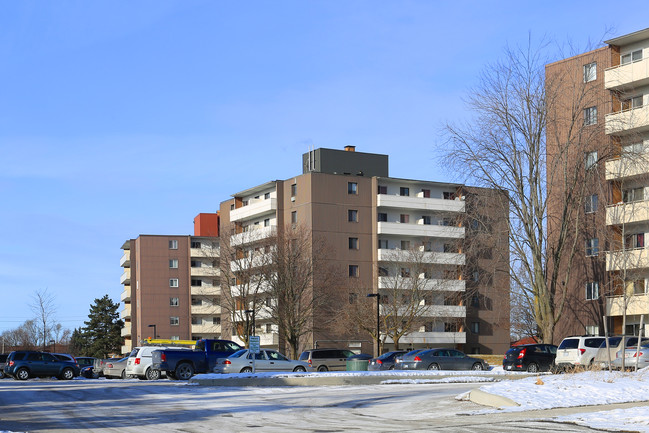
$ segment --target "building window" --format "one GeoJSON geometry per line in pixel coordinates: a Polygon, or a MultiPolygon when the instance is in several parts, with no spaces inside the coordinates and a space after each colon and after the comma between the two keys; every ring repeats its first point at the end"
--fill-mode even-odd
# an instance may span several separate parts
{"type": "Polygon", "coordinates": [[[595,106],[584,109],[584,125],[592,125],[597,123],[597,108],[598,107],[595,106]]]}
{"type": "Polygon", "coordinates": [[[297,222],[297,211],[292,211],[291,214],[291,222],[292,224],[296,224],[297,222]]]}
{"type": "Polygon", "coordinates": [[[349,265],[349,277],[358,277],[359,275],[359,269],[358,265],[349,265]]]}
{"type": "Polygon", "coordinates": [[[386,239],[379,239],[378,241],[379,249],[388,249],[388,240],[386,239]]]}
{"type": "Polygon", "coordinates": [[[378,267],[378,273],[379,277],[385,277],[389,276],[389,272],[388,268],[384,267],[378,267]]]}
{"type": "Polygon", "coordinates": [[[431,216],[425,215],[423,217],[422,215],[423,224],[426,225],[431,225],[432,223],[432,221],[431,216]]]}
{"type": "Polygon", "coordinates": [[[621,101],[621,109],[622,111],[626,111],[632,109],[639,108],[643,106],[643,96],[641,95],[639,96],[638,96],[621,101]]]}
{"type": "Polygon", "coordinates": [[[593,213],[597,211],[598,203],[598,198],[597,193],[593,195],[587,196],[585,199],[585,212],[588,213],[593,213]]]}
{"type": "Polygon", "coordinates": [[[264,220],[264,227],[269,227],[270,225],[270,220],[271,219],[267,218],[265,219],[264,220]]]}
{"type": "Polygon", "coordinates": [[[411,269],[407,267],[403,267],[401,268],[400,269],[400,276],[404,278],[409,278],[411,275],[410,270],[411,269]]]}
{"type": "Polygon", "coordinates": [[[357,191],[358,187],[356,182],[348,182],[348,194],[355,194],[359,193],[357,191]]]}
{"type": "Polygon", "coordinates": [[[348,211],[348,221],[351,222],[358,222],[358,210],[355,210],[351,209],[349,210],[348,211]]]}
{"type": "Polygon", "coordinates": [[[169,259],[169,268],[173,269],[177,269],[178,267],[178,259],[169,259]]]}
{"type": "Polygon", "coordinates": [[[621,65],[623,65],[634,62],[642,60],[643,56],[642,49],[641,49],[639,50],[638,50],[621,55],[621,65]]]}
{"type": "Polygon", "coordinates": [[[587,83],[596,80],[597,76],[596,71],[597,62],[593,62],[583,66],[583,75],[584,83],[587,83]]]}
{"type": "Polygon", "coordinates": [[[192,241],[191,244],[191,248],[198,249],[202,248],[201,247],[201,242],[197,241],[192,241]]]}
{"type": "Polygon", "coordinates": [[[383,186],[379,185],[378,188],[378,194],[386,194],[388,193],[387,188],[387,186],[383,186]]]}
{"type": "Polygon", "coordinates": [[[194,325],[201,325],[202,323],[202,319],[199,317],[191,317],[191,324],[194,325]]]}
{"type": "MultiPolygon", "coordinates": [[[[170,340],[180,340],[180,336],[175,335],[177,336],[172,336],[171,335],[170,340]]],[[[197,340],[201,339],[199,338],[195,339],[197,340]]]]}
{"type": "Polygon", "coordinates": [[[202,280],[200,279],[191,279],[191,286],[195,286],[197,287],[202,286],[202,280]]]}
{"type": "Polygon", "coordinates": [[[264,194],[264,199],[270,199],[270,192],[268,192],[264,194]]]}
{"type": "Polygon", "coordinates": [[[297,193],[297,184],[292,184],[291,187],[291,198],[294,199],[296,197],[297,193]]]}
{"type": "Polygon", "coordinates": [[[378,222],[387,222],[388,218],[387,217],[387,213],[379,213],[377,214],[378,218],[378,222]]]}
{"type": "Polygon", "coordinates": [[[191,260],[190,264],[192,268],[202,267],[202,262],[199,260],[191,260]]]}
{"type": "Polygon", "coordinates": [[[407,187],[400,187],[400,195],[403,196],[409,196],[409,188],[407,187]]]}
{"type": "Polygon", "coordinates": [[[590,169],[596,166],[597,164],[598,156],[598,152],[596,151],[592,151],[594,152],[588,152],[586,153],[585,162],[585,166],[586,170],[590,169]]]}
{"type": "Polygon", "coordinates": [[[589,282],[587,283],[586,284],[586,300],[595,300],[599,298],[599,283],[597,282],[589,282]]]}
{"type": "Polygon", "coordinates": [[[191,301],[191,305],[194,306],[201,306],[203,305],[202,298],[192,297],[191,301]]]}
{"type": "Polygon", "coordinates": [[[639,201],[644,201],[644,190],[643,186],[638,188],[634,188],[628,189],[623,190],[623,202],[627,203],[639,201]]]}
{"type": "Polygon", "coordinates": [[[219,317],[213,317],[212,320],[212,324],[215,325],[220,325],[221,323],[221,318],[219,317]]]}
{"type": "Polygon", "coordinates": [[[473,294],[471,299],[471,303],[472,307],[476,308],[480,308],[480,298],[478,294],[473,294]]]}
{"type": "Polygon", "coordinates": [[[480,323],[478,322],[472,322],[471,325],[471,332],[475,334],[479,334],[480,332],[480,323]]]}
{"type": "Polygon", "coordinates": [[[400,222],[403,223],[409,223],[409,215],[407,214],[401,214],[400,217],[400,222]]]}
{"type": "Polygon", "coordinates": [[[179,280],[175,278],[173,278],[169,280],[169,286],[172,287],[179,287],[179,280]]]}
{"type": "Polygon", "coordinates": [[[592,238],[587,240],[586,241],[586,256],[597,256],[599,251],[598,244],[598,238],[592,238]]]}
{"type": "Polygon", "coordinates": [[[406,240],[402,240],[400,244],[401,250],[409,250],[410,248],[410,241],[406,240]]]}
{"type": "Polygon", "coordinates": [[[622,146],[621,152],[623,156],[630,157],[638,155],[643,153],[644,151],[644,146],[643,142],[638,142],[640,143],[635,143],[622,146]]]}
{"type": "Polygon", "coordinates": [[[170,300],[170,306],[175,307],[179,306],[179,298],[177,297],[171,297],[170,300]]]}
{"type": "Polygon", "coordinates": [[[626,249],[644,248],[644,233],[638,233],[634,234],[626,235],[625,243],[626,249]]]}
{"type": "Polygon", "coordinates": [[[169,249],[178,249],[178,241],[176,240],[169,240],[169,249]]]}
{"type": "Polygon", "coordinates": [[[179,324],[179,317],[170,317],[170,325],[174,326],[178,326],[179,324]]]}
{"type": "Polygon", "coordinates": [[[349,249],[352,250],[358,250],[359,248],[359,239],[355,237],[351,237],[348,239],[349,249]]]}
{"type": "Polygon", "coordinates": [[[422,189],[422,193],[424,198],[430,198],[430,190],[428,189],[422,189]]]}
{"type": "MultiPolygon", "coordinates": [[[[600,336],[599,330],[599,326],[597,325],[585,325],[586,335],[600,336]]],[[[626,334],[629,335],[635,335],[633,334],[626,334]]]]}
{"type": "Polygon", "coordinates": [[[455,200],[456,195],[455,194],[454,192],[443,192],[443,199],[451,200],[455,200]]]}

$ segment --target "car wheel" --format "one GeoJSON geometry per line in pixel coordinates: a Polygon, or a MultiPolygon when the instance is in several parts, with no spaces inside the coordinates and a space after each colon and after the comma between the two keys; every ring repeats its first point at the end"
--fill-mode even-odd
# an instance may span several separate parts
{"type": "Polygon", "coordinates": [[[477,371],[481,371],[485,369],[484,368],[482,364],[478,362],[477,362],[473,364],[472,369],[473,370],[477,371]]]}
{"type": "Polygon", "coordinates": [[[301,366],[296,366],[298,367],[295,367],[293,371],[296,372],[306,372],[306,371],[305,367],[301,366]]]}
{"type": "Polygon", "coordinates": [[[74,378],[74,371],[70,368],[65,368],[62,372],[60,376],[60,379],[65,380],[70,380],[74,378]]]}
{"type": "Polygon", "coordinates": [[[527,368],[527,372],[533,373],[537,373],[539,370],[539,366],[535,363],[530,363],[527,368]]]}
{"type": "Polygon", "coordinates": [[[323,365],[322,365],[318,367],[317,371],[322,372],[326,372],[328,371],[328,367],[323,365]]]}
{"type": "Polygon", "coordinates": [[[394,370],[395,368],[395,366],[393,365],[389,367],[389,370],[394,370]]]}
{"type": "Polygon", "coordinates": [[[0,370],[0,379],[4,379],[6,377],[8,376],[4,373],[5,372],[0,370]]]}
{"type": "Polygon", "coordinates": [[[160,379],[161,375],[160,370],[150,368],[148,369],[147,370],[145,376],[147,380],[156,380],[160,379]]]}
{"type": "Polygon", "coordinates": [[[20,380],[27,380],[29,377],[29,371],[25,368],[21,368],[14,374],[15,379],[20,380]]]}
{"type": "Polygon", "coordinates": [[[245,367],[241,369],[240,373],[250,373],[252,372],[252,368],[250,367],[245,367]]]}
{"type": "Polygon", "coordinates": [[[433,363],[429,365],[427,369],[430,370],[440,370],[440,368],[438,364],[434,363],[433,363]]]}
{"type": "Polygon", "coordinates": [[[125,370],[123,370],[120,377],[122,378],[120,379],[126,379],[126,375],[125,370]]]}
{"type": "Polygon", "coordinates": [[[188,363],[182,363],[176,367],[175,371],[175,375],[178,379],[183,380],[189,380],[194,374],[194,369],[192,365],[188,363]]]}

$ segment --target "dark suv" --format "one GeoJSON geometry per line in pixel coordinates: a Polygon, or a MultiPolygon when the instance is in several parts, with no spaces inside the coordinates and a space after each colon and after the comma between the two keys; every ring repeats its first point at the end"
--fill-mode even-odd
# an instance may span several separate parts
{"type": "Polygon", "coordinates": [[[0,354],[0,379],[2,379],[6,377],[6,374],[4,373],[4,369],[8,355],[9,354],[0,354]]]}
{"type": "Polygon", "coordinates": [[[557,346],[546,344],[528,344],[511,347],[505,354],[503,361],[503,369],[507,371],[526,371],[534,373],[541,371],[551,371],[557,352],[557,346]]]}
{"type": "Polygon", "coordinates": [[[69,380],[79,376],[80,368],[76,362],[59,360],[50,353],[31,351],[14,351],[9,354],[4,371],[8,375],[20,380],[26,380],[31,377],[50,377],[54,376],[60,379],[69,380]]]}

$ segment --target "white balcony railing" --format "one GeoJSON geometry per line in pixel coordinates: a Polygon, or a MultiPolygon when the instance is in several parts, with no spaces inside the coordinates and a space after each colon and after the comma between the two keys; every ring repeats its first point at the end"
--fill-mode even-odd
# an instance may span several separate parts
{"type": "Polygon", "coordinates": [[[649,58],[644,58],[642,60],[630,63],[609,68],[605,70],[604,78],[605,88],[610,90],[615,89],[620,90],[626,87],[632,87],[637,88],[649,84],[649,58]]]}
{"type": "Polygon", "coordinates": [[[610,160],[605,163],[605,170],[606,180],[612,180],[629,178],[649,174],[649,153],[642,153],[635,157],[623,157],[610,160]]]}
{"type": "Polygon", "coordinates": [[[191,305],[191,315],[220,315],[222,310],[220,305],[215,305],[208,303],[204,303],[201,305],[191,305]]]}
{"type": "Polygon", "coordinates": [[[194,257],[198,258],[212,258],[216,259],[220,256],[219,253],[219,249],[216,245],[212,247],[190,248],[190,255],[193,259],[194,257]]]}
{"type": "Polygon", "coordinates": [[[230,238],[230,242],[232,246],[238,246],[242,245],[255,243],[267,238],[274,236],[276,232],[276,226],[272,226],[257,228],[259,229],[252,229],[248,231],[240,233],[234,235],[230,238]]]}
{"type": "Polygon", "coordinates": [[[649,105],[643,105],[643,106],[624,111],[607,114],[605,120],[605,133],[620,135],[634,133],[638,133],[649,130],[649,105]]]}
{"type": "Polygon", "coordinates": [[[202,266],[198,267],[190,267],[190,275],[193,277],[210,277],[217,278],[220,274],[220,268],[213,266],[202,266]]]}
{"type": "Polygon", "coordinates": [[[121,302],[128,303],[132,302],[131,301],[131,286],[124,286],[124,290],[121,294],[121,299],[120,297],[121,302]]]}
{"type": "MultiPolygon", "coordinates": [[[[635,295],[627,296],[626,301],[626,315],[644,315],[649,314],[649,294],[642,294],[640,295],[635,295]]],[[[622,316],[625,310],[624,303],[624,296],[612,296],[606,298],[606,316],[622,316]]]]}
{"type": "Polygon", "coordinates": [[[433,224],[428,225],[422,224],[391,222],[377,222],[377,234],[416,237],[439,238],[459,239],[464,238],[465,228],[461,227],[433,224]]]}
{"type": "Polygon", "coordinates": [[[126,324],[121,330],[121,336],[124,337],[131,336],[132,334],[130,323],[127,327],[126,324]]]}
{"type": "MultiPolygon", "coordinates": [[[[447,265],[465,265],[465,255],[462,253],[427,252],[426,252],[416,254],[415,259],[424,263],[447,265]]],[[[378,261],[402,262],[407,263],[413,261],[413,255],[412,251],[393,249],[378,249],[378,261]]]]}
{"type": "Polygon", "coordinates": [[[199,286],[191,286],[190,293],[191,291],[191,295],[204,296],[219,296],[221,293],[220,286],[206,285],[199,286]]]}
{"type": "Polygon", "coordinates": [[[124,250],[124,252],[120,260],[120,266],[123,267],[127,268],[130,267],[130,250],[124,250]]]}
{"type": "MultiPolygon", "coordinates": [[[[466,343],[466,332],[412,332],[400,338],[399,343],[405,346],[417,344],[427,346],[443,344],[453,345],[466,343]]],[[[388,337],[385,342],[390,344],[394,343],[392,339],[388,337]]]]}
{"type": "Polygon", "coordinates": [[[199,324],[191,324],[191,334],[201,334],[202,337],[205,338],[206,334],[219,334],[223,331],[220,324],[214,324],[211,322],[206,322],[199,324]]]}
{"type": "Polygon", "coordinates": [[[435,212],[440,212],[463,213],[465,210],[465,202],[459,199],[455,200],[450,200],[434,198],[429,198],[395,195],[379,194],[377,197],[377,207],[384,207],[402,209],[408,209],[435,212]]]}
{"type": "Polygon", "coordinates": [[[130,304],[126,304],[121,312],[121,318],[123,319],[127,319],[131,318],[131,308],[130,304]]]}
{"type": "Polygon", "coordinates": [[[250,200],[248,205],[235,209],[230,212],[230,219],[232,222],[245,220],[259,217],[270,213],[274,213],[277,209],[277,202],[276,198],[271,198],[267,199],[250,200]]]}
{"type": "Polygon", "coordinates": [[[649,268],[649,250],[644,248],[638,248],[634,249],[630,249],[625,251],[614,251],[606,252],[606,272],[615,271],[619,271],[624,269],[628,270],[649,268]]]}
{"type": "MultiPolygon", "coordinates": [[[[419,281],[419,284],[424,284],[420,287],[424,290],[438,291],[461,292],[466,290],[465,280],[447,279],[421,279],[424,281],[419,281]]],[[[405,289],[413,286],[413,284],[406,282],[399,285],[395,279],[395,277],[378,277],[378,285],[379,289],[387,289],[403,287],[405,289]]]]}
{"type": "Polygon", "coordinates": [[[130,268],[125,268],[124,272],[121,276],[120,279],[120,283],[124,285],[130,285],[130,280],[131,272],[130,268]]]}
{"type": "MultiPolygon", "coordinates": [[[[421,307],[421,317],[446,318],[464,318],[466,315],[466,306],[444,305],[427,305],[421,307]]],[[[403,307],[403,309],[397,309],[397,315],[404,315],[408,314],[408,307],[403,307]]],[[[387,309],[382,306],[379,310],[381,314],[385,314],[388,310],[393,311],[392,307],[387,309]]]]}
{"type": "MultiPolygon", "coordinates": [[[[276,348],[279,343],[279,337],[278,333],[273,332],[269,333],[261,333],[257,332],[258,333],[254,334],[260,337],[260,345],[263,347],[276,348]]],[[[244,342],[236,336],[233,336],[232,341],[244,346],[244,342]]]]}
{"type": "Polygon", "coordinates": [[[649,221],[649,201],[639,201],[635,202],[632,202],[606,206],[606,225],[617,225],[649,221]]]}

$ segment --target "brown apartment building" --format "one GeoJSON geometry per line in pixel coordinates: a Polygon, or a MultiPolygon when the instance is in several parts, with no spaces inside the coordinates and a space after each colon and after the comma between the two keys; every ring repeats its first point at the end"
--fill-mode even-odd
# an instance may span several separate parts
{"type": "MultiPolygon", "coordinates": [[[[271,181],[234,194],[232,199],[222,202],[220,208],[222,241],[240,247],[231,269],[240,265],[239,261],[258,253],[263,239],[294,227],[305,227],[317,238],[327,243],[326,256],[319,261],[337,272],[341,277],[335,285],[328,286],[314,296],[330,297],[332,303],[351,300],[351,292],[361,286],[367,294],[386,293],[387,281],[396,271],[403,278],[421,278],[430,294],[423,302],[427,307],[416,327],[400,339],[400,348],[454,346],[470,353],[503,353],[509,346],[509,267],[506,199],[498,192],[456,184],[388,177],[388,155],[357,152],[349,145],[345,150],[316,149],[302,155],[302,174],[288,179],[271,181]],[[416,251],[429,268],[419,275],[412,275],[408,263],[410,251],[416,251]]],[[[303,339],[302,348],[333,346],[371,353],[373,344],[367,334],[348,332],[327,320],[333,311],[314,312],[311,331],[303,339]]],[[[278,327],[268,315],[258,314],[255,318],[255,334],[260,336],[262,346],[284,348],[278,327]]],[[[241,291],[240,282],[234,277],[229,285],[234,294],[241,291]]],[[[237,337],[225,327],[222,334],[237,341],[237,337]]],[[[354,302],[376,302],[371,298],[362,298],[354,302]]],[[[385,349],[393,347],[393,342],[388,337],[385,349]]],[[[236,307],[243,310],[251,307],[243,304],[236,307]]]]}
{"type": "MultiPolygon", "coordinates": [[[[649,312],[649,296],[646,291],[649,263],[644,241],[645,233],[649,230],[648,173],[647,147],[649,139],[649,28],[606,41],[605,47],[563,60],[546,66],[546,81],[550,95],[560,95],[552,103],[548,124],[547,146],[548,174],[550,178],[566,142],[570,145],[567,160],[571,168],[581,172],[584,188],[578,196],[570,221],[575,227],[577,251],[571,267],[562,264],[561,272],[570,274],[565,309],[555,330],[555,342],[569,335],[593,334],[602,336],[606,326],[610,333],[638,334],[641,322],[646,323],[649,312]]],[[[550,236],[561,221],[562,204],[566,199],[565,190],[558,188],[548,195],[548,224],[550,236]]]]}

